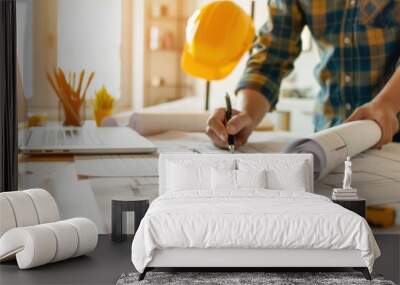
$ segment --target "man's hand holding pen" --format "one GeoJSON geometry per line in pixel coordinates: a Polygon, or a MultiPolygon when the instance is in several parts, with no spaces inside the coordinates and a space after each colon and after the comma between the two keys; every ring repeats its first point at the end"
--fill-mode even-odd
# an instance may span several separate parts
{"type": "Polygon", "coordinates": [[[232,115],[230,120],[226,120],[226,110],[228,109],[222,108],[216,109],[214,113],[209,117],[208,124],[206,131],[208,135],[214,144],[215,145],[222,148],[228,149],[228,135],[235,135],[235,149],[237,150],[246,143],[250,135],[263,118],[270,108],[268,100],[260,93],[251,89],[242,89],[237,94],[237,98],[236,102],[240,111],[232,109],[232,115]]]}
{"type": "Polygon", "coordinates": [[[226,119],[226,108],[219,108],[211,115],[208,121],[208,125],[206,130],[207,134],[215,145],[221,148],[228,149],[228,135],[235,135],[235,149],[237,150],[246,143],[248,138],[254,129],[255,125],[252,118],[248,114],[244,112],[240,112],[232,108],[232,116],[230,120],[225,123],[226,119]]]}

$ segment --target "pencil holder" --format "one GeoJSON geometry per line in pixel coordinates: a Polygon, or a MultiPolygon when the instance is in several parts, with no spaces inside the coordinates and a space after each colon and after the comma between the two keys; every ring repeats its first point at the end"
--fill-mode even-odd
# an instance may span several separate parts
{"type": "Polygon", "coordinates": [[[92,81],[94,76],[94,71],[89,76],[85,88],[82,88],[85,75],[85,71],[83,69],[80,73],[79,78],[80,79],[76,80],[76,73],[69,73],[68,78],[66,78],[64,71],[60,68],[59,68],[53,72],[53,76],[47,73],[48,80],[52,87],[55,93],[58,97],[61,103],[64,114],[64,126],[82,126],[81,108],[85,101],[87,90],[90,85],[92,81]]]}
{"type": "Polygon", "coordinates": [[[82,125],[82,121],[80,109],[81,109],[80,106],[76,106],[76,110],[74,106],[73,110],[63,104],[61,102],[62,106],[64,115],[64,119],[63,124],[65,126],[80,126],[82,125]]]}

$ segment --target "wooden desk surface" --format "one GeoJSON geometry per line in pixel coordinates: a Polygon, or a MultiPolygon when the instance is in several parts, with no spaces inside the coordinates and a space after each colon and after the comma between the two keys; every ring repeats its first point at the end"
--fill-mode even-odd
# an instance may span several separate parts
{"type": "Polygon", "coordinates": [[[63,155],[35,155],[19,154],[18,157],[18,162],[22,163],[25,162],[73,162],[74,160],[74,156],[69,154],[63,155]]]}

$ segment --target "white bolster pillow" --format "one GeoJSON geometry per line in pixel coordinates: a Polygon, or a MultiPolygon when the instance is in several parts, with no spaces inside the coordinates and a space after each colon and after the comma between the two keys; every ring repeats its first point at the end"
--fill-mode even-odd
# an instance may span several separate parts
{"type": "Polygon", "coordinates": [[[86,218],[72,218],[74,219],[65,220],[65,222],[70,223],[75,229],[78,233],[78,246],[76,251],[73,257],[80,256],[92,251],[96,248],[98,239],[98,231],[96,225],[90,220],[86,218]]]}
{"type": "Polygon", "coordinates": [[[46,191],[42,189],[29,189],[31,190],[6,192],[0,193],[0,237],[11,228],[18,227],[23,227],[58,221],[60,218],[57,205],[53,197],[46,191]]]}
{"type": "Polygon", "coordinates": [[[45,264],[51,262],[57,249],[57,242],[52,231],[48,228],[41,225],[34,226],[14,228],[5,233],[0,240],[0,261],[12,260],[16,257],[20,269],[26,269],[45,264]]]}
{"type": "Polygon", "coordinates": [[[12,209],[14,219],[16,223],[17,227],[22,227],[35,225],[39,223],[37,214],[32,200],[29,195],[21,191],[16,191],[12,192],[4,192],[0,194],[7,199],[12,209]]]}
{"type": "Polygon", "coordinates": [[[98,239],[98,232],[94,223],[88,219],[84,218],[75,218],[67,220],[51,223],[25,227],[14,228],[6,232],[0,239],[0,261],[10,260],[16,258],[18,265],[20,269],[27,269],[77,256],[83,255],[91,251],[96,247],[98,239]]]}
{"type": "Polygon", "coordinates": [[[8,230],[16,227],[16,220],[10,202],[4,196],[0,195],[0,237],[8,230]]]}
{"type": "Polygon", "coordinates": [[[58,221],[60,218],[59,211],[56,203],[54,199],[50,193],[45,190],[41,189],[30,189],[22,192],[29,195],[32,200],[34,204],[37,215],[38,215],[39,223],[40,224],[48,223],[58,221]]]}

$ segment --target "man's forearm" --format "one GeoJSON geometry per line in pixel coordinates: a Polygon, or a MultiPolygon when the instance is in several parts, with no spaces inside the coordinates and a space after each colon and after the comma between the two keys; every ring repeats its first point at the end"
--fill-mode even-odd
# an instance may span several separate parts
{"type": "Polygon", "coordinates": [[[390,107],[391,108],[396,112],[400,112],[400,69],[397,69],[385,86],[374,100],[377,102],[384,102],[386,106],[390,107]]]}
{"type": "Polygon", "coordinates": [[[399,130],[399,124],[397,115],[400,110],[400,71],[397,69],[385,86],[373,100],[357,108],[346,121],[346,122],[361,120],[373,120],[380,126],[382,133],[380,141],[376,145],[378,148],[392,141],[393,137],[399,130]]]}
{"type": "Polygon", "coordinates": [[[261,93],[256,91],[252,89],[243,89],[238,92],[238,97],[239,101],[238,107],[239,111],[246,112],[252,119],[254,124],[253,128],[255,128],[261,121],[264,117],[266,113],[270,110],[270,104],[266,98],[261,93]]]}

